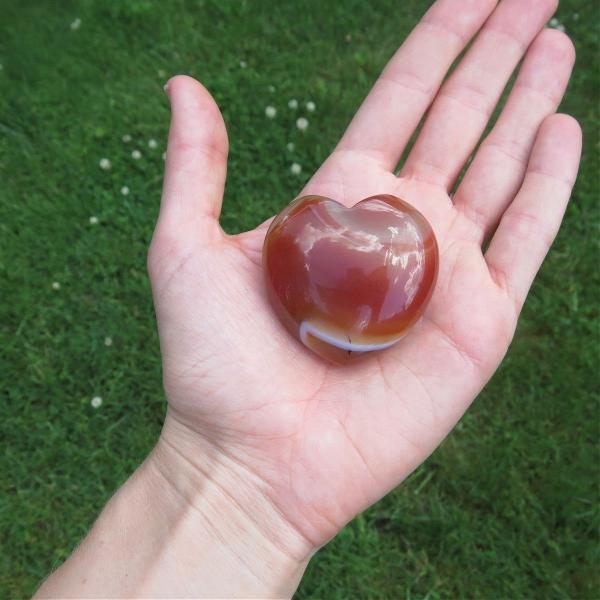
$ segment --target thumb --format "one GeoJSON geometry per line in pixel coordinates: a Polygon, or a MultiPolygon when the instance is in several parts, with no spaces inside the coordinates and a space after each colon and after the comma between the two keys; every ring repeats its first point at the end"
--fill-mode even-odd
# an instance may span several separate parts
{"type": "Polygon", "coordinates": [[[219,109],[210,94],[200,83],[187,76],[177,76],[170,79],[165,88],[171,104],[172,117],[168,143],[163,191],[159,216],[154,237],[177,238],[182,241],[194,239],[203,243],[210,243],[223,234],[217,223],[221,208],[226,176],[228,144],[226,128],[219,109]]]}

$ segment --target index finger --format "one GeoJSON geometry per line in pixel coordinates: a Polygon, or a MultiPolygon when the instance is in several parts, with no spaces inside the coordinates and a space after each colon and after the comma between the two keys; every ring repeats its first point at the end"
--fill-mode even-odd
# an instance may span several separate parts
{"type": "Polygon", "coordinates": [[[376,159],[385,168],[391,170],[395,167],[407,143],[436,94],[450,66],[470,40],[474,36],[497,5],[497,0],[437,0],[427,12],[389,62],[355,116],[335,150],[357,152],[376,159]]]}

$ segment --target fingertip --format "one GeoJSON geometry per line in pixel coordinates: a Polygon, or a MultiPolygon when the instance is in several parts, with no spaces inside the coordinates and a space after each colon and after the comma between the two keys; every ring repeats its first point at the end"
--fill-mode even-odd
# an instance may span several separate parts
{"type": "Polygon", "coordinates": [[[555,144],[562,152],[566,152],[575,150],[579,157],[581,150],[583,134],[581,126],[577,119],[568,114],[562,113],[556,113],[547,117],[543,122],[540,128],[538,137],[546,137],[548,144],[555,144]]]}
{"type": "Polygon", "coordinates": [[[165,85],[165,90],[171,101],[177,100],[183,102],[199,102],[217,106],[208,90],[198,81],[192,77],[187,75],[175,75],[168,80],[165,85]]]}
{"type": "Polygon", "coordinates": [[[560,113],[548,116],[540,126],[527,171],[533,174],[539,174],[550,177],[554,181],[563,181],[569,188],[574,185],[578,171],[582,148],[582,128],[576,119],[569,115],[560,113]]]}
{"type": "Polygon", "coordinates": [[[543,50],[546,56],[555,62],[568,62],[572,64],[575,62],[576,54],[576,49],[570,37],[565,33],[556,29],[548,28],[544,28],[539,34],[533,44],[535,46],[543,50]]]}
{"type": "Polygon", "coordinates": [[[171,104],[172,115],[171,134],[172,142],[178,146],[192,146],[205,145],[222,156],[226,157],[228,152],[228,138],[226,128],[219,108],[209,91],[198,81],[188,75],[176,75],[169,79],[165,87],[171,104]]]}
{"type": "Polygon", "coordinates": [[[569,114],[565,113],[557,113],[550,116],[545,120],[552,120],[555,125],[559,125],[562,127],[568,128],[574,133],[580,136],[582,135],[582,130],[581,126],[579,122],[576,118],[569,114]]]}
{"type": "Polygon", "coordinates": [[[205,89],[197,80],[190,76],[183,74],[178,74],[169,78],[165,85],[166,88],[170,90],[185,90],[188,88],[192,89],[198,87],[205,89]]]}

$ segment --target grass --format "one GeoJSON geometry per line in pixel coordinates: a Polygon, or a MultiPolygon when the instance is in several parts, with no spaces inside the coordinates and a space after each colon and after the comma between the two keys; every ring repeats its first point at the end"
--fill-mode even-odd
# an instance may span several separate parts
{"type": "MultiPolygon", "coordinates": [[[[0,597],[13,599],[30,595],[43,577],[69,554],[114,490],[145,456],[159,432],[165,406],[160,377],[160,358],[144,259],[159,201],[169,109],[161,89],[167,75],[184,71],[204,81],[222,107],[231,139],[230,172],[222,220],[228,231],[254,227],[286,203],[330,151],[381,67],[427,6],[425,0],[343,0],[336,2],[177,0],[87,0],[53,3],[4,0],[0,25],[0,278],[1,361],[0,436],[3,448],[0,469],[0,597]],[[308,116],[310,127],[303,134],[293,126],[297,115],[308,116]],[[268,122],[263,113],[267,104],[277,107],[277,119],[268,122]],[[316,102],[317,112],[308,115],[302,107],[306,99],[316,102]],[[292,96],[302,102],[297,114],[286,107],[292,96]],[[102,156],[113,161],[110,172],[98,168],[102,156]],[[89,406],[94,394],[105,400],[98,411],[89,406]],[[303,165],[300,177],[289,173],[292,161],[303,165]],[[130,157],[136,147],[144,154],[138,162],[130,157]],[[160,143],[154,151],[146,144],[151,137],[160,143]],[[69,28],[77,16],[82,21],[79,30],[69,28]]],[[[599,598],[598,544],[598,222],[598,34],[592,2],[563,0],[558,16],[575,41],[580,59],[563,109],[579,117],[587,137],[581,174],[562,231],[529,297],[513,346],[498,373],[444,445],[400,488],[352,522],[312,561],[297,598],[453,599],[458,598],[599,598]]]]}

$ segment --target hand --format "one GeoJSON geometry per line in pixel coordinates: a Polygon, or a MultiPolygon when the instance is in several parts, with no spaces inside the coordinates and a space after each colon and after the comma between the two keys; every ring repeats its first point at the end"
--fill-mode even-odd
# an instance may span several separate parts
{"type": "Polygon", "coordinates": [[[507,350],[529,288],[557,232],[577,174],[582,134],[572,117],[554,114],[565,90],[574,61],[573,45],[563,33],[542,29],[556,7],[554,0],[438,0],[390,61],[334,151],[301,193],[329,196],[350,205],[369,195],[391,193],[415,205],[432,223],[440,248],[440,271],[434,295],[420,323],[394,348],[347,366],[328,365],[292,338],[277,320],[266,299],[261,264],[261,249],[268,222],[242,235],[227,236],[218,225],[226,173],[227,135],[218,109],[207,91],[189,77],[175,77],[168,82],[172,121],[161,210],[149,254],[149,267],[158,321],[169,410],[161,438],[153,454],[108,505],[85,542],[37,593],[41,596],[271,596],[291,595],[310,555],[350,519],[399,483],[435,449],[492,375],[507,350]],[[475,149],[503,89],[524,53],[524,63],[499,120],[480,146],[453,196],[457,177],[475,149]],[[393,171],[409,139],[427,110],[425,124],[398,177],[393,171]],[[475,34],[475,41],[449,79],[441,84],[452,63],[475,34]]]}
{"type": "MultiPolygon", "coordinates": [[[[226,171],[227,135],[219,111],[207,91],[188,77],[176,77],[167,84],[173,112],[162,206],[149,258],[162,349],[171,428],[188,432],[184,452],[194,462],[194,438],[202,438],[248,472],[302,539],[312,546],[322,545],[350,519],[404,479],[446,436],[496,369],[509,346],[526,295],[559,227],[577,172],[581,141],[580,128],[572,117],[554,114],[566,87],[574,61],[574,48],[564,33],[542,29],[556,6],[553,0],[463,1],[438,0],[386,67],[334,151],[301,192],[332,197],[348,205],[372,194],[394,193],[418,208],[433,225],[440,248],[440,272],[435,292],[422,320],[395,348],[345,367],[329,365],[308,351],[283,329],[266,300],[261,267],[261,248],[268,223],[236,236],[225,235],[218,223],[226,171]],[[450,196],[458,176],[476,146],[510,76],[526,49],[525,59],[515,85],[495,127],[478,150],[454,195],[450,196]],[[393,171],[409,138],[432,102],[427,120],[398,177],[393,171]],[[452,62],[482,25],[483,29],[449,80],[437,91],[452,62]],[[492,235],[485,254],[481,245],[492,235]]],[[[169,443],[179,445],[174,436],[166,436],[169,443]]]]}

